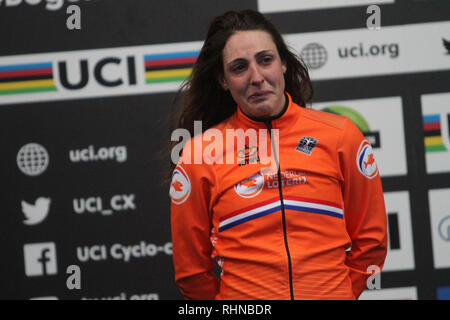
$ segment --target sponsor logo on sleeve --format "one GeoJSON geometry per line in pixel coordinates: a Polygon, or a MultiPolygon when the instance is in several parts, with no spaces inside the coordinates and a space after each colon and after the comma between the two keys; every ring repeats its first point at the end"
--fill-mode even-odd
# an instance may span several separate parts
{"type": "Polygon", "coordinates": [[[172,176],[172,181],[170,187],[170,196],[173,203],[178,205],[181,204],[187,200],[190,194],[191,190],[191,185],[189,177],[183,168],[179,164],[175,169],[172,176]]]}
{"type": "Polygon", "coordinates": [[[370,144],[367,140],[363,140],[359,148],[356,159],[357,166],[361,174],[370,179],[376,177],[378,173],[378,168],[374,156],[373,150],[370,144]]]}

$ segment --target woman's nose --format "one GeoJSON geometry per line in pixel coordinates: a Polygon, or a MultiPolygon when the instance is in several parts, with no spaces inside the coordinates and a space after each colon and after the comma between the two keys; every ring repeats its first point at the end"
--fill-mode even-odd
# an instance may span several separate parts
{"type": "Polygon", "coordinates": [[[250,67],[250,83],[253,85],[259,85],[263,83],[264,82],[264,78],[261,71],[257,65],[254,65],[250,67]]]}

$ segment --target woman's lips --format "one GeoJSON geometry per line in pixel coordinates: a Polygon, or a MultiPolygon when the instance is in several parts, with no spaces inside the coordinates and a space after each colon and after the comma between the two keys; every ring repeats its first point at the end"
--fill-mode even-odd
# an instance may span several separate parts
{"type": "Polygon", "coordinates": [[[258,100],[266,98],[269,93],[270,95],[270,91],[258,91],[249,96],[249,100],[258,100]]]}

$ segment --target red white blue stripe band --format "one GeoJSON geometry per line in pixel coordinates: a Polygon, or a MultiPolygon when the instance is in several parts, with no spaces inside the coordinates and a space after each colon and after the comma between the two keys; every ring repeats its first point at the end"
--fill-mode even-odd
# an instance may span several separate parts
{"type": "MultiPolygon", "coordinates": [[[[274,198],[263,202],[241,209],[221,218],[219,224],[219,232],[221,232],[244,223],[276,212],[281,211],[281,202],[279,198],[274,198]]],[[[343,219],[343,211],[342,206],[332,202],[314,199],[299,197],[287,196],[282,199],[286,210],[311,213],[320,214],[343,219]]]]}

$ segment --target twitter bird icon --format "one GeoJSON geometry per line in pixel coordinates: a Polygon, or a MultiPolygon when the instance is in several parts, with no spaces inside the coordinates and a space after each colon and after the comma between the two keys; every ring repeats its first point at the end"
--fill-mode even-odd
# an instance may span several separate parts
{"type": "Polygon", "coordinates": [[[29,204],[22,200],[21,203],[22,207],[22,211],[25,216],[24,224],[29,225],[34,225],[39,223],[43,221],[46,217],[48,213],[51,200],[50,198],[40,197],[35,201],[35,204],[29,204]]]}

